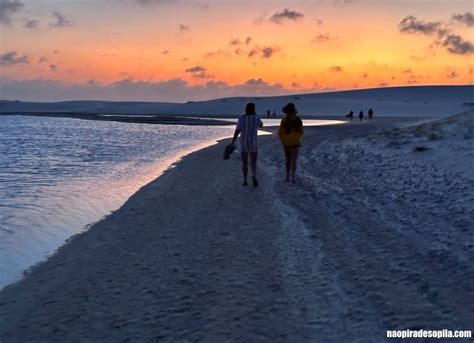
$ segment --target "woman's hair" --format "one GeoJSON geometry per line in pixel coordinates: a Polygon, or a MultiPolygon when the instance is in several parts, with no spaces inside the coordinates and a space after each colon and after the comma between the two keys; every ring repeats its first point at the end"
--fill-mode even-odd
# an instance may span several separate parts
{"type": "Polygon", "coordinates": [[[248,115],[254,115],[256,114],[255,105],[254,103],[247,103],[246,107],[245,108],[245,114],[248,115]]]}

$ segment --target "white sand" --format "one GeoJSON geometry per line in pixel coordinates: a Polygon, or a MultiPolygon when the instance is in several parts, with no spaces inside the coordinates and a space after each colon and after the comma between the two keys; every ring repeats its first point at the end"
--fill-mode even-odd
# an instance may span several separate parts
{"type": "MultiPolygon", "coordinates": [[[[122,208],[74,239],[48,260],[32,270],[24,279],[0,292],[0,340],[5,342],[44,341],[257,341],[384,341],[387,329],[422,328],[473,329],[474,249],[472,234],[474,182],[466,168],[453,169],[439,160],[437,150],[445,139],[458,149],[450,155],[463,156],[461,162],[473,166],[473,150],[459,150],[472,146],[473,136],[457,131],[433,141],[417,135],[414,127],[382,134],[373,132],[396,125],[396,120],[383,120],[370,123],[308,128],[301,154],[298,184],[283,183],[283,155],[275,136],[260,137],[260,188],[241,187],[240,162],[237,155],[227,162],[222,160],[223,144],[189,155],[179,165],[132,196],[122,208]],[[433,143],[431,151],[413,152],[414,146],[433,143]]],[[[469,125],[473,121],[472,113],[461,118],[469,125]]]]}

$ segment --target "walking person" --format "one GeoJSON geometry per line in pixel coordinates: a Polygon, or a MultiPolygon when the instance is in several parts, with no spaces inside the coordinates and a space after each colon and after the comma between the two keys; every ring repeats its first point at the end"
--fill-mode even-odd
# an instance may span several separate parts
{"type": "Polygon", "coordinates": [[[352,121],[354,113],[352,110],[345,116],[348,118],[352,121]]]}
{"type": "Polygon", "coordinates": [[[368,112],[369,119],[371,122],[373,115],[373,110],[371,107],[368,112]]]}
{"type": "Polygon", "coordinates": [[[257,142],[257,133],[258,129],[263,127],[263,123],[260,118],[256,115],[255,104],[251,103],[247,103],[245,110],[245,114],[239,117],[232,142],[233,145],[240,133],[240,150],[242,158],[243,186],[248,186],[247,180],[249,156],[251,166],[253,186],[257,188],[258,182],[256,173],[257,165],[257,153],[258,149],[257,142]]]}
{"type": "Polygon", "coordinates": [[[364,116],[364,114],[362,110],[359,112],[359,117],[360,121],[362,121],[364,116]]]}
{"type": "Polygon", "coordinates": [[[304,134],[303,124],[301,119],[297,115],[297,111],[293,103],[289,103],[281,109],[285,115],[280,124],[278,134],[284,150],[286,161],[285,168],[286,166],[286,181],[289,182],[291,177],[292,182],[295,183],[295,176],[298,153],[301,146],[301,139],[304,134]]]}

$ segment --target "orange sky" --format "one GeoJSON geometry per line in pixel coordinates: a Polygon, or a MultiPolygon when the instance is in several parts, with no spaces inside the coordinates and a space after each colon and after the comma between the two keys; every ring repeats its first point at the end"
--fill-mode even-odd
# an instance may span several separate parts
{"type": "MultiPolygon", "coordinates": [[[[178,79],[184,81],[186,87],[205,86],[209,82],[225,82],[226,87],[235,87],[228,94],[245,92],[237,87],[249,80],[262,80],[260,91],[266,94],[291,92],[375,87],[389,85],[454,84],[473,84],[474,42],[471,1],[420,0],[416,1],[360,0],[345,1],[339,0],[285,1],[100,0],[69,1],[63,0],[10,0],[20,5],[15,8],[0,8],[1,19],[0,76],[5,98],[10,96],[13,88],[22,97],[22,89],[17,87],[19,79],[26,88],[31,80],[47,80],[59,87],[70,87],[72,83],[82,85],[91,80],[98,87],[108,87],[115,82],[126,79],[153,84],[178,79]],[[401,27],[400,22],[410,15],[415,19],[401,27]]],[[[189,98],[212,98],[214,93],[200,90],[199,95],[183,94],[182,100],[189,98]]]]}

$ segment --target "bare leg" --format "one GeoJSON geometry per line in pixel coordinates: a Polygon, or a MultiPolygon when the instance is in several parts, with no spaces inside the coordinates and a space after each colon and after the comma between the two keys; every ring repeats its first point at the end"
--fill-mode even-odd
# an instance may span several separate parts
{"type": "Polygon", "coordinates": [[[295,175],[297,167],[298,149],[299,148],[294,148],[292,152],[291,160],[292,182],[295,183],[295,175]]]}
{"type": "Polygon", "coordinates": [[[284,151],[286,159],[286,165],[285,163],[286,171],[286,181],[288,182],[290,181],[290,177],[291,159],[291,152],[290,148],[286,147],[284,147],[284,151]]]}
{"type": "Polygon", "coordinates": [[[251,168],[253,179],[253,184],[255,187],[258,186],[258,182],[256,177],[257,165],[257,152],[251,152],[250,155],[250,160],[251,168]]]}
{"type": "Polygon", "coordinates": [[[248,153],[241,153],[242,161],[242,170],[244,179],[243,184],[243,186],[247,186],[248,165],[248,153]]]}

